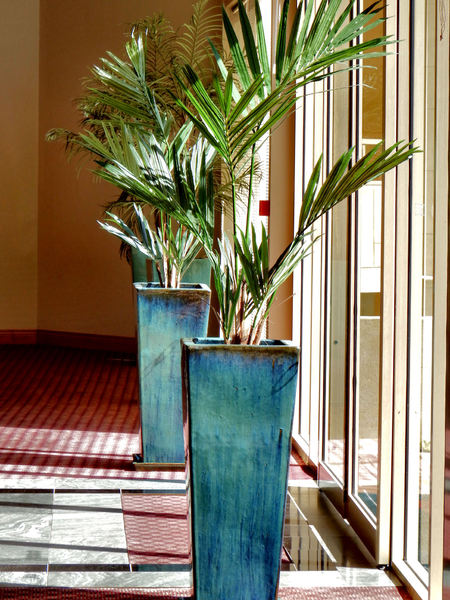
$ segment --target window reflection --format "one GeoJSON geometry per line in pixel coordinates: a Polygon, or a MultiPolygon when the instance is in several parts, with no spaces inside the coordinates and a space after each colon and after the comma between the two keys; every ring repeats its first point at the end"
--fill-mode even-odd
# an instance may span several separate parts
{"type": "Polygon", "coordinates": [[[377,509],[378,460],[379,447],[378,432],[379,397],[381,293],[381,217],[382,185],[381,181],[374,181],[359,192],[357,229],[358,233],[358,270],[357,275],[358,287],[357,302],[358,316],[356,336],[357,344],[357,370],[356,411],[355,419],[356,425],[354,492],[372,514],[376,517],[377,509]]]}

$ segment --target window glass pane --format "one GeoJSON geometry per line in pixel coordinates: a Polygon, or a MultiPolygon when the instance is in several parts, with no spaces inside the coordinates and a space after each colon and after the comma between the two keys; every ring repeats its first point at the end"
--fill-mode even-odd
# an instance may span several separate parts
{"type": "MultiPolygon", "coordinates": [[[[356,304],[357,318],[355,335],[356,369],[356,384],[354,406],[355,414],[353,494],[360,500],[375,518],[377,513],[378,488],[379,422],[380,325],[382,300],[381,296],[382,212],[383,189],[381,180],[376,180],[363,187],[358,193],[357,204],[356,304]]],[[[361,155],[369,151],[384,138],[384,109],[385,63],[383,58],[375,58],[365,62],[368,68],[363,69],[361,75],[363,86],[358,87],[359,131],[359,148],[361,155]]],[[[384,24],[380,24],[365,35],[364,40],[384,35],[384,24]]],[[[370,1],[364,0],[364,9],[368,8],[370,1]]]]}
{"type": "Polygon", "coordinates": [[[347,332],[347,207],[343,204],[334,209],[331,222],[330,248],[329,309],[329,341],[328,392],[325,409],[326,413],[325,427],[324,461],[337,478],[343,483],[345,471],[345,440],[347,411],[346,406],[346,354],[347,332]]]}
{"type": "Polygon", "coordinates": [[[375,517],[377,512],[378,454],[379,447],[378,434],[380,349],[381,281],[381,214],[382,184],[378,180],[364,187],[360,192],[358,200],[358,287],[357,292],[358,314],[356,338],[357,346],[357,385],[355,401],[355,420],[356,427],[355,454],[354,492],[375,517]]]}
{"type": "Polygon", "coordinates": [[[427,570],[429,566],[429,510],[430,488],[431,413],[432,393],[432,372],[433,354],[432,350],[433,306],[433,245],[434,231],[432,194],[425,196],[425,204],[413,203],[412,227],[413,245],[411,268],[410,360],[410,380],[407,430],[408,434],[407,476],[406,551],[406,560],[412,564],[417,563],[427,570]]]}
{"type": "Polygon", "coordinates": [[[412,36],[415,48],[415,57],[413,81],[413,93],[414,103],[413,126],[419,140],[419,145],[426,151],[411,163],[410,221],[411,235],[410,273],[409,352],[409,382],[407,402],[406,507],[405,521],[406,541],[405,558],[416,573],[426,584],[428,580],[430,539],[429,532],[431,425],[433,349],[434,244],[434,166],[433,161],[434,141],[433,109],[424,110],[426,105],[432,108],[434,101],[434,80],[428,61],[433,60],[434,46],[425,43],[427,28],[432,27],[431,6],[419,3],[412,17],[413,21],[412,36]]]}
{"type": "Polygon", "coordinates": [[[310,256],[302,260],[302,274],[301,289],[302,295],[301,308],[302,338],[300,346],[301,350],[301,377],[299,382],[302,401],[300,407],[300,432],[303,438],[309,442],[310,420],[310,378],[311,356],[311,270],[312,261],[310,256]]]}

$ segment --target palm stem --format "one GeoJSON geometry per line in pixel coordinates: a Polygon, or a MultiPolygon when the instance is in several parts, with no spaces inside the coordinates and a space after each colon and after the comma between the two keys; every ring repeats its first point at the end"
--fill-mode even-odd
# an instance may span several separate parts
{"type": "Polygon", "coordinates": [[[231,173],[231,184],[232,206],[232,218],[233,238],[237,233],[237,203],[236,182],[235,175],[233,171],[231,173]]]}
{"type": "Polygon", "coordinates": [[[256,150],[256,144],[253,144],[251,151],[251,162],[250,169],[249,186],[247,208],[246,223],[245,236],[247,240],[248,238],[250,229],[251,217],[251,211],[253,188],[253,181],[255,160],[256,150]]]}

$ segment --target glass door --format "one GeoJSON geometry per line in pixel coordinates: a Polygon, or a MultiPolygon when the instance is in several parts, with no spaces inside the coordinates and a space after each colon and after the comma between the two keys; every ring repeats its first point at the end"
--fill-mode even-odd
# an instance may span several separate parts
{"type": "Polygon", "coordinates": [[[324,398],[322,459],[319,465],[319,480],[322,487],[342,512],[344,505],[344,497],[347,481],[347,464],[348,448],[346,443],[348,430],[348,394],[347,357],[348,333],[347,322],[348,306],[347,301],[348,261],[347,257],[348,249],[347,237],[348,225],[348,207],[343,204],[335,208],[328,224],[329,245],[328,250],[328,273],[327,284],[329,301],[328,306],[327,332],[328,346],[324,398]]]}
{"type": "Polygon", "coordinates": [[[426,151],[416,156],[409,166],[407,186],[408,202],[404,209],[409,226],[407,318],[406,363],[407,383],[401,421],[396,424],[395,435],[405,439],[404,450],[396,449],[394,455],[394,495],[403,501],[394,501],[393,510],[397,530],[393,547],[393,562],[425,597],[430,583],[430,568],[431,472],[434,443],[440,439],[432,429],[433,406],[437,409],[440,399],[433,391],[443,373],[435,369],[435,284],[435,230],[442,224],[435,219],[436,202],[440,199],[435,194],[435,120],[436,82],[434,72],[436,47],[435,42],[436,14],[433,3],[412,2],[408,12],[405,8],[396,15],[400,26],[410,35],[411,67],[407,78],[399,76],[401,85],[409,86],[410,104],[409,137],[417,139],[417,144],[426,151]]]}
{"type": "Polygon", "coordinates": [[[375,181],[365,187],[358,195],[356,220],[358,236],[355,340],[356,361],[354,398],[353,409],[354,413],[352,471],[352,497],[368,511],[372,519],[376,519],[378,500],[379,412],[381,290],[381,219],[382,189],[381,181],[375,181]]]}
{"type": "MultiPolygon", "coordinates": [[[[324,239],[321,249],[320,303],[315,295],[314,262],[301,272],[302,293],[309,301],[299,313],[302,354],[302,381],[299,438],[317,466],[320,489],[348,520],[380,564],[391,566],[421,599],[441,600],[443,580],[446,597],[450,598],[449,527],[442,509],[448,490],[448,437],[445,432],[446,402],[448,407],[448,160],[448,20],[439,3],[403,0],[386,4],[386,34],[403,41],[377,67],[361,73],[360,85],[350,93],[343,73],[335,77],[330,93],[324,95],[322,151],[325,157],[336,158],[351,144],[362,154],[384,137],[386,148],[397,141],[414,139],[423,152],[360,191],[357,197],[333,210],[323,225],[324,239]],[[320,331],[320,358],[313,354],[311,338],[320,331]],[[320,312],[320,320],[302,323],[308,313],[320,312]],[[317,375],[312,371],[315,360],[321,365],[317,375]]],[[[310,148],[304,133],[310,114],[305,115],[297,128],[301,148],[310,148]]],[[[368,2],[359,1],[359,9],[367,7],[368,2]]]]}
{"type": "MultiPolygon", "coordinates": [[[[328,363],[323,422],[323,459],[320,471],[321,485],[336,505],[358,531],[370,550],[376,555],[376,527],[378,511],[379,481],[378,469],[380,441],[379,423],[380,401],[382,280],[382,239],[383,181],[377,180],[363,187],[347,206],[333,211],[330,227],[329,257],[328,363]]],[[[346,104],[348,137],[355,146],[355,159],[372,148],[384,138],[384,113],[385,77],[384,58],[368,60],[367,68],[352,75],[354,86],[346,104]]],[[[383,24],[366,34],[375,37],[385,34],[383,24]]],[[[370,6],[370,0],[365,0],[358,5],[360,11],[370,6]]]]}
{"type": "MultiPolygon", "coordinates": [[[[352,427],[350,433],[351,454],[349,471],[349,501],[348,514],[364,532],[364,540],[373,551],[376,547],[375,533],[378,518],[380,435],[379,420],[380,410],[381,339],[383,297],[381,288],[383,271],[382,267],[383,235],[382,227],[383,207],[383,182],[381,178],[369,183],[359,191],[355,200],[354,276],[353,345],[354,374],[352,392],[352,427]]],[[[358,154],[367,152],[384,139],[385,69],[385,58],[375,58],[365,62],[366,68],[357,73],[354,126],[358,154]]],[[[366,35],[374,38],[385,34],[384,24],[380,24],[366,35]]],[[[364,0],[362,8],[366,9],[370,3],[364,0]]]]}
{"type": "MultiPolygon", "coordinates": [[[[338,509],[344,514],[348,482],[348,443],[349,407],[348,403],[349,391],[349,349],[350,337],[348,325],[349,305],[349,254],[351,250],[349,239],[349,225],[351,221],[351,201],[336,206],[327,217],[326,230],[327,249],[325,264],[325,308],[324,312],[325,332],[323,382],[322,439],[318,472],[319,484],[338,509]]],[[[328,168],[350,145],[348,118],[350,105],[349,90],[349,75],[345,73],[338,73],[333,76],[332,92],[328,93],[327,111],[325,117],[328,144],[326,155],[329,159],[328,168]]]]}

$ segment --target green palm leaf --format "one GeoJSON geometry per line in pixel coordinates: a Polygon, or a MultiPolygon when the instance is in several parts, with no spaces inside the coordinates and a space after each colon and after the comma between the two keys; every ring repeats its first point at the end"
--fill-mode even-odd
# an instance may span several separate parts
{"type": "Polygon", "coordinates": [[[267,50],[267,47],[264,30],[264,26],[259,3],[255,3],[257,38],[257,50],[261,69],[263,73],[266,89],[269,90],[271,83],[271,73],[267,50]]]}
{"type": "Polygon", "coordinates": [[[208,40],[213,37],[217,38],[221,36],[221,19],[215,7],[210,5],[209,0],[200,0],[193,5],[193,14],[190,22],[185,25],[178,33],[176,41],[177,58],[180,65],[189,64],[195,69],[206,75],[205,70],[205,58],[211,55],[211,49],[208,40]]]}
{"type": "Polygon", "coordinates": [[[164,20],[154,20],[139,22],[126,48],[125,60],[110,53],[94,70],[84,105],[87,110],[86,131],[69,140],[96,158],[98,175],[120,189],[130,210],[130,198],[140,205],[152,207],[159,222],[153,227],[145,221],[141,208],[135,208],[134,227],[113,215],[102,226],[128,243],[180,270],[192,260],[201,244],[211,263],[220,311],[219,318],[226,342],[258,343],[277,291],[311,249],[314,240],[311,227],[322,215],[373,179],[409,159],[418,150],[408,143],[396,144],[385,150],[380,145],[352,164],[353,148],[344,153],[326,175],[320,158],[315,165],[304,191],[297,229],[292,240],[273,264],[269,264],[269,238],[264,225],[258,233],[251,223],[253,183],[258,163],[257,152],[268,136],[294,108],[300,87],[327,78],[338,72],[361,68],[363,59],[386,55],[386,46],[394,41],[384,36],[368,40],[365,34],[383,22],[381,2],[375,1],[362,12],[353,16],[355,0],[341,7],[341,0],[319,0],[317,10],[313,2],[299,2],[291,26],[288,18],[289,0],[284,0],[276,36],[273,78],[259,2],[255,0],[256,29],[253,29],[244,2],[238,0],[240,31],[235,30],[225,9],[222,13],[223,25],[230,49],[232,65],[228,67],[213,38],[217,38],[217,22],[202,0],[195,7],[193,19],[177,39],[168,22],[164,20]],[[217,240],[214,233],[215,199],[220,196],[213,177],[216,158],[220,159],[230,192],[233,236],[217,240]],[[205,73],[205,56],[212,56],[216,66],[216,74],[205,73]],[[237,219],[239,201],[246,211],[244,228],[237,219]]]}
{"type": "Polygon", "coordinates": [[[239,41],[224,6],[222,10],[223,25],[230,49],[231,56],[233,57],[234,65],[245,90],[250,84],[251,80],[244,55],[241,49],[239,41]]]}
{"type": "Polygon", "coordinates": [[[289,0],[284,0],[277,34],[276,51],[275,64],[276,68],[275,73],[276,81],[278,84],[281,80],[283,71],[285,65],[286,49],[287,23],[289,4],[289,0]]]}

